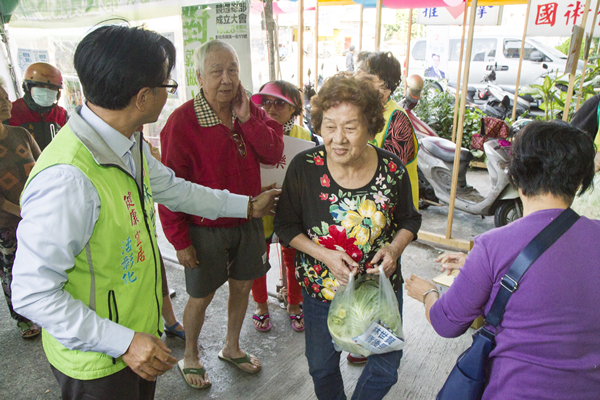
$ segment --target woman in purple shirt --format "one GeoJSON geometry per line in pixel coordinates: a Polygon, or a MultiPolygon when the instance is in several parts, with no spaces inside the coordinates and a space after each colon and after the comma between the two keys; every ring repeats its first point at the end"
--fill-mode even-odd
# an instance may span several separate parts
{"type": "MultiPolygon", "coordinates": [[[[497,330],[496,347],[491,353],[487,371],[487,385],[482,399],[600,399],[600,291],[597,286],[600,281],[600,221],[581,217],[572,227],[532,264],[508,302],[504,316],[497,330]]],[[[405,282],[409,296],[425,303],[427,317],[438,334],[444,337],[457,337],[464,333],[475,318],[488,313],[499,289],[501,279],[517,256],[534,237],[565,209],[570,206],[576,194],[584,192],[589,187],[594,175],[594,146],[585,133],[564,123],[535,122],[528,125],[513,143],[509,173],[513,182],[519,189],[524,208],[524,217],[502,228],[494,229],[475,238],[475,244],[457,278],[441,299],[432,283],[414,275],[405,282]]]]}

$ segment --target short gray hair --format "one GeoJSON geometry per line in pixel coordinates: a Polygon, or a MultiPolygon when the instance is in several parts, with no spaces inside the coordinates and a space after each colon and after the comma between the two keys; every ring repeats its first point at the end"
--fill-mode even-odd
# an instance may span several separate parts
{"type": "Polygon", "coordinates": [[[194,60],[196,72],[202,75],[204,70],[206,57],[207,57],[209,53],[220,50],[228,50],[232,52],[237,60],[239,65],[239,58],[236,51],[230,44],[220,40],[213,40],[205,43],[194,51],[194,60]]]}

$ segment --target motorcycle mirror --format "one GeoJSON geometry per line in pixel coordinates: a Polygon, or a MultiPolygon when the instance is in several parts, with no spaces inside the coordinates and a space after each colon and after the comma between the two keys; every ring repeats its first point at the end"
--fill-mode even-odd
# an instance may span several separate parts
{"type": "Polygon", "coordinates": [[[312,69],[308,68],[307,74],[310,79],[311,74],[311,70],[312,69]]]}

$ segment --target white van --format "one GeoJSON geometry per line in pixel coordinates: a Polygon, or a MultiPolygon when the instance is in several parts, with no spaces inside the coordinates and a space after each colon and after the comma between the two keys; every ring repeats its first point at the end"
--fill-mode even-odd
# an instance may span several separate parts
{"type": "MultiPolygon", "coordinates": [[[[517,76],[521,43],[521,39],[516,37],[504,37],[480,36],[473,39],[469,79],[469,86],[480,88],[486,85],[481,80],[491,67],[496,67],[496,84],[514,90],[517,76]]],[[[540,82],[545,74],[558,72],[559,76],[564,73],[568,56],[553,48],[530,38],[526,38],[525,42],[523,63],[521,72],[520,87],[540,82]]],[[[414,40],[410,54],[409,72],[408,76],[415,74],[423,76],[426,69],[431,66],[431,61],[427,56],[427,38],[414,40]]],[[[441,62],[440,69],[445,65],[445,76],[451,86],[456,86],[461,38],[450,38],[447,54],[448,59],[441,62]]],[[[582,61],[577,69],[582,69],[582,61]]]]}

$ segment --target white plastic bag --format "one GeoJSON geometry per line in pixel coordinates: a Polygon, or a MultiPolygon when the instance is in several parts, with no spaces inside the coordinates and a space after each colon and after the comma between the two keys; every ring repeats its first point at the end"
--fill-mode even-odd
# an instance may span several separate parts
{"type": "Polygon", "coordinates": [[[330,307],[327,320],[329,331],[336,345],[342,350],[366,357],[373,354],[380,354],[400,350],[404,347],[404,339],[398,302],[390,281],[386,278],[382,267],[379,266],[379,276],[367,274],[361,276],[355,280],[353,275],[350,276],[348,285],[339,287],[330,307]]]}
{"type": "Polygon", "coordinates": [[[589,190],[580,196],[576,196],[571,207],[577,213],[590,219],[600,219],[600,172],[595,174],[593,182],[594,187],[593,190],[589,190]]]}

